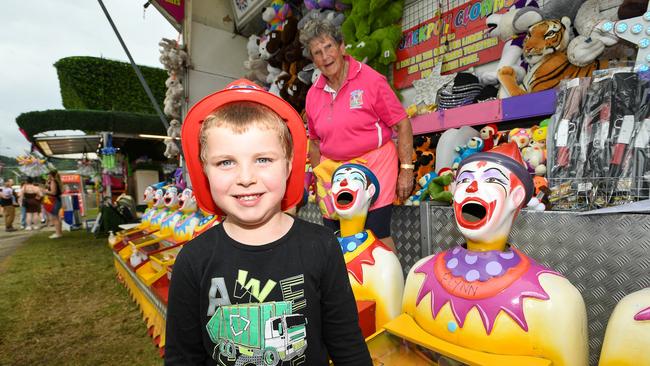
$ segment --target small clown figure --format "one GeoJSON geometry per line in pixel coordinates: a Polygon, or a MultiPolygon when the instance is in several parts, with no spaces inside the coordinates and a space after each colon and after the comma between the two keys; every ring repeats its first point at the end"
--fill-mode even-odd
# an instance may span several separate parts
{"type": "Polygon", "coordinates": [[[178,243],[188,242],[192,237],[195,228],[198,224],[201,218],[200,214],[197,210],[197,203],[193,192],[190,188],[186,188],[179,197],[179,208],[182,213],[181,217],[174,227],[173,236],[173,242],[178,243]]]}
{"type": "Polygon", "coordinates": [[[598,366],[627,366],[650,365],[650,287],[630,294],[621,299],[614,310],[608,322],[598,366]]]}
{"type": "Polygon", "coordinates": [[[367,212],[370,206],[379,195],[379,186],[377,178],[367,167],[357,164],[343,164],[334,171],[332,179],[332,195],[336,212],[340,216],[341,235],[339,239],[344,255],[349,277],[356,300],[361,301],[365,300],[374,301],[376,308],[375,327],[378,331],[386,323],[400,314],[404,283],[402,268],[396,255],[391,249],[375,237],[372,231],[364,229],[367,212]]]}
{"type": "Polygon", "coordinates": [[[520,210],[530,199],[535,189],[515,143],[511,142],[488,151],[472,155],[460,163],[455,181],[452,185],[454,214],[458,229],[466,239],[466,244],[424,258],[414,265],[407,277],[402,308],[406,314],[398,319],[411,322],[431,344],[446,344],[450,346],[437,351],[455,360],[474,365],[510,364],[516,365],[586,366],[588,362],[587,316],[584,302],[578,290],[562,275],[537,263],[507,242],[513,222],[520,210]]]}

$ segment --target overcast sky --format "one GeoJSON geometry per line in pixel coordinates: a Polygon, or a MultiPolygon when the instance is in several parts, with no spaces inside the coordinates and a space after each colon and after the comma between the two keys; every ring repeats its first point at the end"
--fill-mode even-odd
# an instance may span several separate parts
{"type": "MultiPolygon", "coordinates": [[[[129,61],[105,16],[97,0],[21,0],[17,1],[1,1],[0,22],[4,28],[0,32],[0,126],[4,131],[0,132],[0,155],[15,156],[29,150],[29,144],[18,130],[15,119],[20,113],[63,108],[56,71],[53,65],[59,59],[70,56],[92,56],[124,61],[129,61]]],[[[136,63],[163,68],[158,59],[158,43],[162,37],[177,39],[178,33],[152,5],[148,7],[143,17],[143,5],[147,0],[103,0],[136,63]]]]}

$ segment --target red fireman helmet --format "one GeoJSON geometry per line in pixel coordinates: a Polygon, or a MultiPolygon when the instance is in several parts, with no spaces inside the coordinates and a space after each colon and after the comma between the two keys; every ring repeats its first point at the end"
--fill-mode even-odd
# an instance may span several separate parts
{"type": "Polygon", "coordinates": [[[203,210],[213,214],[226,215],[214,202],[211,195],[209,182],[204,172],[200,157],[200,145],[199,141],[201,125],[206,117],[218,108],[229,103],[244,101],[259,103],[269,108],[278,114],[286,122],[293,140],[293,156],[291,172],[287,180],[286,192],[281,203],[281,209],[285,210],[298,204],[303,197],[304,173],[306,158],[307,141],[305,128],[301,117],[290,104],[278,96],[270,93],[248,80],[244,79],[239,79],[227,85],[225,89],[212,94],[204,98],[193,106],[188,112],[182,126],[182,145],[193,190],[199,205],[203,210]]]}

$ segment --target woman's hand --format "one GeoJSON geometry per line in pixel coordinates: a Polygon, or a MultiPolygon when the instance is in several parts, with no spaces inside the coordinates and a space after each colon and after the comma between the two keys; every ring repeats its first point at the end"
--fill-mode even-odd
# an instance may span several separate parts
{"type": "Polygon", "coordinates": [[[411,194],[413,187],[413,169],[406,169],[400,168],[397,181],[397,196],[400,202],[405,202],[406,200],[411,194]]]}

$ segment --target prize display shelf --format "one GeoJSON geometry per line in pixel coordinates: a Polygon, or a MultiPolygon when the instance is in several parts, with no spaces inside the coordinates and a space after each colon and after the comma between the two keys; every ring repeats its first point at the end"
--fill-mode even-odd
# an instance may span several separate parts
{"type": "Polygon", "coordinates": [[[414,136],[428,133],[439,132],[452,128],[459,128],[463,126],[474,126],[530,118],[548,116],[555,112],[556,94],[555,89],[513,97],[472,104],[451,109],[441,110],[411,118],[411,122],[414,136]]]}
{"type": "Polygon", "coordinates": [[[143,320],[146,324],[149,336],[151,337],[153,342],[158,348],[160,354],[164,357],[165,334],[166,312],[166,306],[156,294],[154,294],[150,287],[146,286],[142,281],[124,261],[118,253],[113,253],[114,259],[114,265],[119,279],[126,287],[134,301],[138,304],[142,314],[143,320]]]}

